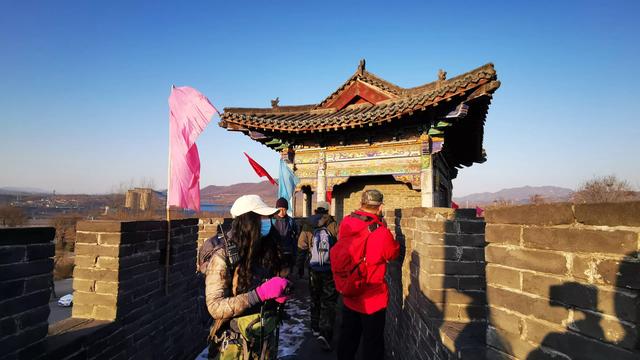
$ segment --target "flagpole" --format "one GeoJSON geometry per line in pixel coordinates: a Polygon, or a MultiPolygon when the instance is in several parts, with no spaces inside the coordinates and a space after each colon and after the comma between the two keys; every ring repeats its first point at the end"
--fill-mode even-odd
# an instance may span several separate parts
{"type": "MultiPolygon", "coordinates": [[[[169,295],[169,276],[170,256],[171,234],[170,212],[169,197],[170,190],[171,186],[171,131],[169,127],[168,157],[167,182],[166,207],[167,234],[165,257],[165,295],[169,295]]],[[[171,93],[175,87],[175,85],[171,85],[171,93]]]]}

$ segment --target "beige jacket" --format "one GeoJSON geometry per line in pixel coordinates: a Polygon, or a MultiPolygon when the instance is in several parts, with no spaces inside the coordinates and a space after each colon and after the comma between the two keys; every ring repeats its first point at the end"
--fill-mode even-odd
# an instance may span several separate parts
{"type": "Polygon", "coordinates": [[[228,319],[242,315],[246,310],[259,303],[259,299],[255,291],[234,295],[232,290],[235,286],[232,284],[233,276],[227,262],[224,247],[219,247],[214,253],[206,270],[205,291],[207,308],[212,317],[217,320],[228,319]]]}

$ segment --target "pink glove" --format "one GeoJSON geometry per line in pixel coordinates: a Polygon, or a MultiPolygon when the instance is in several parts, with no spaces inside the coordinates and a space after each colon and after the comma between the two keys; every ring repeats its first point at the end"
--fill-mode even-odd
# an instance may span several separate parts
{"type": "Polygon", "coordinates": [[[273,277],[265,282],[261,285],[256,288],[256,292],[260,300],[264,301],[277,298],[283,302],[287,299],[280,299],[285,296],[285,291],[289,283],[285,278],[279,277],[273,277]]]}

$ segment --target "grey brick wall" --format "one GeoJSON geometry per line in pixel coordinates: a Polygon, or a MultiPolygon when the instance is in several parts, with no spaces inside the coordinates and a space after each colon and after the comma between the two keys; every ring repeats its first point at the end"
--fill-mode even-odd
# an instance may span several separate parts
{"type": "Polygon", "coordinates": [[[29,228],[27,229],[0,229],[0,359],[32,359],[41,356],[44,351],[48,326],[49,304],[51,293],[54,248],[53,240],[55,232],[54,228],[29,228]]]}

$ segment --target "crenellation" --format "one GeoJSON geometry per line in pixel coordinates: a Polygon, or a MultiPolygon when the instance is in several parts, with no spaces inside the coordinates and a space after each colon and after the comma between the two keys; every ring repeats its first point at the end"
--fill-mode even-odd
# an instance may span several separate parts
{"type": "MultiPolygon", "coordinates": [[[[541,209],[549,206],[524,206],[486,209],[487,229],[487,241],[491,244],[486,248],[489,316],[489,324],[515,332],[509,323],[518,317],[524,325],[520,336],[535,347],[533,351],[520,353],[491,344],[488,337],[489,353],[506,352],[519,359],[555,356],[562,358],[616,358],[625,359],[638,358],[638,298],[640,294],[638,287],[638,227],[634,227],[638,203],[620,204],[554,204],[550,206],[564,214],[542,214],[541,209]],[[575,220],[570,222],[566,209],[571,209],[575,220]],[[516,241],[516,228],[521,228],[520,242],[516,241]],[[520,287],[516,287],[516,274],[520,275],[520,287]]],[[[505,335],[506,342],[511,343],[512,339],[505,335]]]]}

